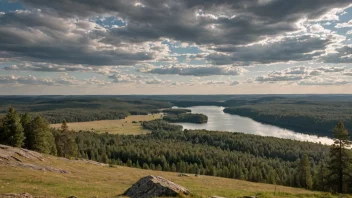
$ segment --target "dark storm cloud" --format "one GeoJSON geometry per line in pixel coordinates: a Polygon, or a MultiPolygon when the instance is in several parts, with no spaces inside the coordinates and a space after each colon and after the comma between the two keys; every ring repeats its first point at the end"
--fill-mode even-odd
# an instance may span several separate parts
{"type": "MultiPolygon", "coordinates": [[[[46,14],[40,12],[18,11],[17,12],[2,14],[0,16],[0,52],[0,56],[7,58],[30,61],[47,62],[61,64],[107,65],[133,65],[140,61],[149,60],[153,59],[153,54],[145,52],[135,52],[121,48],[114,48],[110,46],[103,46],[94,38],[90,37],[89,30],[81,28],[83,22],[77,23],[70,20],[66,20],[52,17],[46,14]]],[[[94,31],[94,24],[86,22],[88,26],[89,24],[94,31]]]]}
{"type": "Polygon", "coordinates": [[[141,62],[159,60],[155,57],[160,53],[151,49],[134,47],[133,45],[141,45],[145,42],[151,42],[166,38],[182,42],[195,43],[205,48],[212,46],[214,51],[231,53],[231,56],[212,54],[207,57],[212,63],[220,65],[236,62],[255,62],[264,63],[294,60],[309,60],[322,52],[312,52],[316,50],[324,50],[328,41],[315,38],[306,38],[299,43],[287,39],[270,47],[237,47],[261,40],[267,37],[298,30],[297,21],[304,18],[313,19],[318,18],[333,8],[342,8],[350,4],[351,0],[289,0],[176,0],[142,0],[138,2],[127,0],[113,0],[109,1],[93,0],[17,0],[23,4],[27,11],[19,11],[0,14],[0,58],[11,58],[15,60],[21,60],[37,62],[48,62],[56,64],[78,64],[95,66],[110,65],[134,65],[141,62]],[[125,25],[117,28],[104,28],[90,21],[94,17],[105,16],[112,15],[123,21],[125,25]],[[250,53],[253,49],[259,54],[250,53]],[[223,45],[232,45],[229,48],[223,45]],[[289,45],[293,49],[288,49],[289,45]],[[302,55],[310,52],[314,53],[302,55]]]}
{"type": "Polygon", "coordinates": [[[322,55],[325,51],[318,51],[324,49],[330,43],[330,39],[323,39],[318,37],[308,36],[307,35],[298,37],[286,38],[278,42],[269,43],[265,44],[257,44],[249,46],[242,47],[234,46],[221,46],[215,47],[216,51],[231,53],[230,55],[215,53],[208,55],[207,59],[214,64],[221,65],[231,64],[236,62],[240,64],[261,63],[283,62],[292,61],[290,60],[298,61],[311,60],[314,56],[322,55]]]}
{"type": "Polygon", "coordinates": [[[352,46],[343,46],[343,47],[335,49],[338,52],[336,53],[331,53],[324,57],[323,56],[323,61],[325,61],[327,63],[352,63],[352,46]]]}
{"type": "Polygon", "coordinates": [[[128,28],[117,28],[107,35],[106,40],[110,41],[115,39],[119,40],[128,40],[137,42],[162,38],[166,37],[181,41],[201,44],[244,44],[256,41],[260,38],[270,35],[274,35],[285,32],[297,30],[296,22],[301,19],[306,17],[312,19],[316,18],[320,16],[333,8],[340,7],[344,7],[351,3],[349,0],[312,0],[308,1],[304,0],[294,0],[290,1],[284,0],[240,0],[236,1],[224,0],[167,0],[163,1],[153,0],[141,0],[138,6],[135,1],[125,0],[114,0],[110,1],[88,0],[52,1],[41,0],[21,0],[27,7],[40,8],[44,11],[51,13],[55,13],[60,16],[75,17],[90,17],[110,13],[128,21],[128,28]]]}

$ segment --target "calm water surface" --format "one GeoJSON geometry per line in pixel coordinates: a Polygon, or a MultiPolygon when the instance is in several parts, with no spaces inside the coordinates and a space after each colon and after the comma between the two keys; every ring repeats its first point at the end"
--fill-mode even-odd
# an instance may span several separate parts
{"type": "Polygon", "coordinates": [[[324,137],[319,137],[295,132],[291,130],[286,129],[271,125],[263,124],[259,122],[252,120],[251,118],[228,114],[223,112],[224,107],[212,106],[196,106],[194,107],[187,107],[187,109],[191,109],[193,113],[200,113],[204,114],[208,116],[208,123],[201,124],[185,123],[174,123],[177,124],[182,125],[184,129],[201,129],[221,131],[239,132],[259,135],[264,136],[270,136],[289,139],[293,139],[302,141],[319,142],[326,144],[332,144],[333,142],[330,138],[324,137]]]}

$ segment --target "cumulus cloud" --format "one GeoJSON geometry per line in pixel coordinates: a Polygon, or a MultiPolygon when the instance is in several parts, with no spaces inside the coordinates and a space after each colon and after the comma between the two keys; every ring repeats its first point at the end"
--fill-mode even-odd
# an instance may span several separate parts
{"type": "MultiPolygon", "coordinates": [[[[294,67],[282,70],[283,71],[274,71],[266,75],[259,76],[254,79],[258,82],[298,82],[298,84],[313,84],[314,82],[322,84],[321,80],[322,82],[327,76],[327,82],[332,83],[331,79],[328,74],[335,73],[338,75],[343,75],[345,71],[345,67],[319,67],[315,68],[302,66],[300,67],[294,67]]],[[[337,80],[336,82],[340,82],[341,83],[346,81],[341,81],[337,80]]]]}
{"type": "Polygon", "coordinates": [[[228,75],[235,76],[240,75],[246,72],[246,70],[240,67],[222,66],[184,66],[186,67],[178,66],[169,66],[171,67],[152,68],[148,70],[145,70],[144,72],[163,75],[164,74],[171,74],[176,75],[174,74],[185,76],[202,76],[221,75],[228,75]]]}
{"type": "Polygon", "coordinates": [[[314,77],[312,78],[303,80],[298,82],[299,85],[332,85],[342,85],[349,84],[350,82],[346,80],[331,78],[324,78],[318,77],[314,77]]]}
{"type": "MultiPolygon", "coordinates": [[[[0,61],[12,64],[3,68],[9,72],[23,71],[50,72],[88,72],[102,75],[110,81],[92,78],[81,81],[72,78],[67,75],[57,79],[11,76],[2,77],[4,82],[8,81],[44,84],[94,84],[103,85],[107,83],[173,84],[156,77],[150,77],[128,73],[124,74],[117,67],[131,66],[137,68],[138,65],[149,64],[150,68],[144,68],[141,72],[160,75],[165,74],[196,77],[217,75],[236,76],[247,72],[241,67],[233,67],[296,61],[319,61],[331,63],[352,63],[352,46],[344,46],[345,37],[326,29],[320,25],[322,21],[337,21],[345,8],[351,4],[350,0],[239,0],[168,0],[161,2],[153,0],[134,1],[126,0],[113,0],[109,1],[89,0],[50,1],[38,0],[13,0],[22,3],[25,10],[0,13],[0,61]],[[191,46],[197,48],[197,53],[193,54],[176,48],[186,48],[191,46]],[[154,67],[166,64],[173,66],[154,67]],[[182,63],[189,63],[185,67],[182,63]],[[107,25],[109,19],[112,23],[107,25]]],[[[347,77],[350,73],[344,68],[292,68],[285,71],[277,71],[255,78],[257,82],[301,81],[333,73],[343,73],[347,77]]],[[[238,81],[213,81],[202,82],[211,85],[237,85],[238,81]]],[[[337,24],[335,28],[350,27],[350,22],[337,24]]]]}
{"type": "Polygon", "coordinates": [[[332,31],[327,29],[326,29],[322,26],[319,24],[313,24],[315,25],[311,25],[310,28],[309,26],[310,32],[315,33],[329,33],[332,31]]]}
{"type": "Polygon", "coordinates": [[[152,50],[145,51],[138,46],[131,45],[127,46],[121,44],[117,45],[107,44],[99,41],[103,38],[97,33],[106,31],[104,28],[100,27],[95,23],[87,21],[79,21],[72,19],[65,19],[51,16],[40,11],[17,11],[0,15],[0,52],[5,52],[0,54],[4,58],[12,58],[12,60],[21,60],[41,62],[48,62],[56,64],[81,64],[97,66],[106,65],[132,65],[138,62],[153,59],[153,55],[152,50]]]}
{"type": "Polygon", "coordinates": [[[148,84],[163,84],[166,83],[161,80],[155,77],[154,78],[146,81],[145,83],[148,84]]]}
{"type": "Polygon", "coordinates": [[[335,25],[335,28],[343,28],[352,27],[352,20],[349,21],[344,23],[339,23],[335,25]]]}
{"type": "Polygon", "coordinates": [[[138,75],[128,74],[117,73],[107,77],[114,80],[112,81],[115,83],[128,83],[141,84],[145,81],[142,81],[148,78],[147,77],[138,75]]]}
{"type": "Polygon", "coordinates": [[[31,71],[50,72],[64,72],[83,71],[93,71],[93,68],[91,67],[87,67],[80,65],[62,65],[46,63],[34,63],[28,62],[30,63],[26,63],[12,64],[14,65],[4,67],[5,70],[12,71],[31,71]]]}
{"type": "Polygon", "coordinates": [[[347,76],[352,76],[352,69],[348,69],[350,70],[346,70],[343,74],[347,76]]]}
{"type": "Polygon", "coordinates": [[[315,36],[309,35],[304,35],[297,37],[293,36],[289,37],[285,37],[280,40],[276,40],[262,44],[258,44],[247,46],[236,46],[230,45],[216,46],[214,50],[219,51],[224,53],[214,53],[207,56],[207,58],[211,63],[219,65],[230,64],[239,64],[241,65],[255,63],[262,63],[285,62],[294,60],[295,61],[301,61],[310,60],[317,56],[321,55],[326,52],[322,51],[327,45],[331,43],[330,38],[323,38],[315,36]]]}
{"type": "MultiPolygon", "coordinates": [[[[327,14],[334,8],[339,9],[344,8],[350,4],[350,0],[332,0],[307,1],[300,0],[290,1],[283,0],[267,1],[252,1],[244,0],[232,1],[226,0],[204,1],[179,0],[175,1],[155,2],[155,0],[145,0],[136,6],[136,2],[125,0],[116,0],[105,2],[94,0],[74,0],[62,2],[35,0],[18,0],[29,9],[41,9],[40,13],[30,11],[2,14],[0,21],[5,21],[0,35],[5,45],[0,49],[9,52],[10,56],[31,59],[49,60],[53,62],[62,63],[101,65],[132,65],[137,62],[155,59],[156,53],[151,49],[138,49],[135,45],[132,50],[127,50],[126,46],[131,46],[135,43],[153,42],[165,38],[176,40],[185,43],[195,43],[202,46],[215,45],[215,50],[222,51],[222,45],[243,45],[255,42],[270,36],[274,36],[289,32],[299,31],[301,27],[296,23],[302,19],[316,19],[327,14]],[[124,21],[126,25],[115,28],[106,28],[91,22],[87,19],[103,15],[115,16],[124,21]]],[[[313,42],[307,44],[308,51],[325,45],[313,42]]],[[[302,54],[290,57],[299,60],[308,60],[312,57],[302,57],[302,54]]],[[[284,59],[289,58],[284,53],[284,59]]],[[[239,59],[236,55],[233,59],[239,59]]],[[[302,53],[306,52],[303,48],[302,53]]]]}
{"type": "Polygon", "coordinates": [[[322,58],[323,61],[327,63],[352,63],[352,46],[344,46],[342,47],[334,49],[337,51],[329,54],[323,57],[322,58]]]}
{"type": "Polygon", "coordinates": [[[48,86],[57,85],[74,85],[78,84],[78,81],[73,77],[69,76],[66,74],[58,78],[38,78],[34,76],[30,75],[25,77],[23,76],[18,76],[14,75],[10,76],[0,76],[0,84],[16,84],[35,85],[50,85],[48,86]]]}

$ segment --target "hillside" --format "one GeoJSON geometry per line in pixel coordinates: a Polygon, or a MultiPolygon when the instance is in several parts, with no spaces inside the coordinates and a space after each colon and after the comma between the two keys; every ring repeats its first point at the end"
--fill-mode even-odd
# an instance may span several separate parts
{"type": "Polygon", "coordinates": [[[206,176],[201,176],[197,177],[192,175],[180,177],[177,173],[166,172],[138,169],[120,166],[109,167],[108,165],[85,160],[70,160],[41,154],[23,149],[14,148],[0,145],[0,194],[5,193],[21,193],[26,192],[35,196],[56,197],[67,197],[73,195],[79,197],[112,197],[121,194],[142,177],[149,175],[156,175],[164,177],[189,189],[195,195],[192,197],[207,197],[215,195],[229,197],[236,197],[248,195],[255,195],[261,197],[334,197],[325,193],[306,191],[308,190],[265,184],[255,183],[237,180],[206,176]]]}

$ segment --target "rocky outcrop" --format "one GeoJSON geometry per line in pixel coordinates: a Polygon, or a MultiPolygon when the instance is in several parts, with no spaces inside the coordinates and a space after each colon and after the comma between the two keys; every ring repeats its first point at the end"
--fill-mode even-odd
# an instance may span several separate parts
{"type": "Polygon", "coordinates": [[[7,194],[0,194],[0,198],[32,198],[34,197],[29,194],[27,193],[19,194],[9,193],[7,194]]]}
{"type": "Polygon", "coordinates": [[[133,198],[143,198],[164,197],[174,197],[180,194],[188,195],[190,194],[189,190],[183,187],[164,178],[163,177],[150,175],[145,177],[141,179],[125,192],[124,195],[133,198]]]}
{"type": "Polygon", "coordinates": [[[23,158],[31,160],[37,160],[42,161],[44,160],[43,155],[37,152],[32,151],[25,149],[7,146],[5,145],[1,145],[0,143],[0,161],[8,161],[6,162],[13,161],[22,162],[21,158],[23,158]]]}
{"type": "Polygon", "coordinates": [[[68,171],[53,167],[34,164],[37,162],[44,161],[44,159],[43,155],[37,152],[25,149],[13,147],[8,146],[0,144],[0,164],[4,164],[9,166],[26,168],[36,170],[53,172],[64,173],[69,173],[69,171],[68,171]],[[24,161],[28,161],[32,163],[29,163],[24,161]]]}

